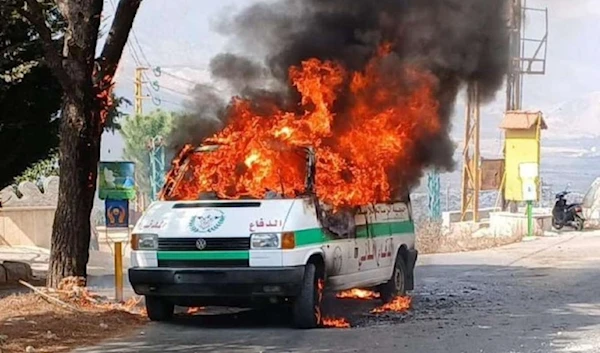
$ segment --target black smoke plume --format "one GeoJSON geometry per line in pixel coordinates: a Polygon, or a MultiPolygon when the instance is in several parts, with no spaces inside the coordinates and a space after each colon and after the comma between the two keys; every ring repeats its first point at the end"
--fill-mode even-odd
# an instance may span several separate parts
{"type": "MultiPolygon", "coordinates": [[[[393,53],[380,68],[396,75],[408,64],[430,72],[437,78],[436,96],[439,102],[439,118],[443,128],[441,133],[433,139],[419,142],[419,155],[413,157],[422,168],[434,166],[442,170],[452,170],[454,146],[449,136],[451,117],[458,92],[469,83],[477,83],[483,100],[491,99],[502,84],[508,67],[508,38],[507,18],[508,0],[279,0],[256,4],[219,22],[217,30],[231,39],[230,47],[235,47],[240,54],[227,53],[216,56],[209,65],[214,81],[227,86],[234,94],[251,99],[260,107],[262,101],[277,102],[282,108],[291,109],[298,106],[298,95],[288,84],[288,68],[310,58],[339,61],[349,70],[362,70],[382,42],[391,42],[393,53]]],[[[197,143],[224,123],[226,105],[220,100],[196,87],[197,94],[194,104],[198,109],[192,120],[182,121],[184,127],[175,130],[187,131],[175,144],[197,143]],[[214,122],[206,127],[206,121],[214,122]]],[[[407,184],[414,185],[422,174],[422,170],[401,173],[407,184]]],[[[345,104],[343,94],[338,100],[338,104],[345,104]]]]}

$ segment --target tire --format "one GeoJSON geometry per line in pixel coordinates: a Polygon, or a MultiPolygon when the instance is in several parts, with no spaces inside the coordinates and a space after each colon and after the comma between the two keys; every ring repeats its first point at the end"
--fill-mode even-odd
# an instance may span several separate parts
{"type": "Polygon", "coordinates": [[[387,282],[379,286],[379,291],[381,300],[385,303],[388,303],[398,296],[402,296],[406,294],[406,282],[407,274],[406,265],[400,253],[398,253],[396,259],[393,273],[391,279],[387,282]]]}
{"type": "Polygon", "coordinates": [[[148,317],[152,321],[168,321],[173,318],[174,310],[174,304],[163,299],[159,297],[153,296],[145,296],[145,303],[148,317]]]}
{"type": "Polygon", "coordinates": [[[563,225],[557,222],[553,216],[552,220],[552,224],[553,228],[556,228],[554,229],[559,230],[563,228],[563,225]]]}
{"type": "Polygon", "coordinates": [[[301,329],[310,329],[318,327],[321,322],[321,307],[323,295],[323,285],[319,286],[319,283],[323,283],[323,279],[317,272],[316,266],[312,263],[306,264],[302,288],[300,293],[295,299],[292,305],[292,322],[295,327],[301,329]]]}
{"type": "Polygon", "coordinates": [[[575,219],[575,229],[578,231],[583,231],[584,227],[584,220],[576,216],[575,219]]]}

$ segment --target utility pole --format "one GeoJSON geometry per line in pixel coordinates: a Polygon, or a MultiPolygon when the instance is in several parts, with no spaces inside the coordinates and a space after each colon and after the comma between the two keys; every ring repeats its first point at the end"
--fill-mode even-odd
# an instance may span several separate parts
{"type": "Polygon", "coordinates": [[[481,175],[480,162],[481,158],[480,151],[480,97],[477,83],[468,84],[467,93],[467,101],[465,127],[465,135],[463,151],[462,193],[461,198],[461,221],[467,221],[469,217],[473,222],[479,222],[479,196],[481,188],[481,175]]]}
{"type": "MultiPolygon", "coordinates": [[[[143,100],[149,98],[143,94],[143,85],[145,82],[143,79],[143,72],[148,69],[144,67],[136,67],[135,71],[134,86],[134,111],[135,115],[143,115],[143,100]]],[[[136,211],[144,210],[146,203],[146,195],[138,190],[136,200],[136,211]]]]}
{"type": "Polygon", "coordinates": [[[428,208],[430,220],[436,222],[441,220],[442,216],[441,212],[440,199],[440,176],[439,172],[435,168],[428,173],[428,208]]]}
{"type": "MultiPolygon", "coordinates": [[[[508,26],[510,33],[510,47],[509,70],[507,78],[506,93],[506,112],[517,111],[523,110],[523,87],[525,75],[545,75],[546,71],[546,61],[548,45],[548,8],[532,8],[527,6],[527,0],[511,0],[508,9],[508,26]],[[541,16],[535,23],[543,25],[543,35],[536,38],[528,37],[526,29],[526,20],[527,14],[541,16]]],[[[506,173],[499,191],[502,208],[504,210],[510,209],[511,212],[516,212],[517,208],[517,204],[513,201],[504,199],[506,183],[506,173]]],[[[506,158],[505,146],[503,152],[503,157],[506,158]]],[[[537,193],[542,193],[540,188],[537,193]]]]}
{"type": "MultiPolygon", "coordinates": [[[[147,146],[149,154],[150,166],[149,174],[151,191],[151,195],[138,194],[138,207],[141,209],[145,209],[146,203],[146,199],[149,195],[151,201],[155,201],[157,195],[164,182],[165,166],[165,147],[163,139],[161,136],[153,136],[148,142],[147,146]]],[[[143,100],[155,97],[146,95],[143,94],[143,85],[147,83],[144,79],[144,72],[150,68],[145,67],[136,67],[135,72],[135,78],[134,82],[135,86],[135,115],[143,115],[143,100]]],[[[154,104],[161,104],[155,102],[153,99],[154,104]]]]}
{"type": "Polygon", "coordinates": [[[135,115],[139,115],[143,114],[143,100],[149,98],[143,94],[143,90],[142,88],[144,83],[147,83],[143,79],[143,72],[149,69],[145,67],[136,67],[135,71],[134,88],[134,105],[135,115]]]}
{"type": "Polygon", "coordinates": [[[165,145],[162,136],[157,136],[148,142],[148,146],[150,162],[150,179],[151,193],[150,197],[151,201],[155,201],[158,194],[164,183],[165,175],[165,145]]]}

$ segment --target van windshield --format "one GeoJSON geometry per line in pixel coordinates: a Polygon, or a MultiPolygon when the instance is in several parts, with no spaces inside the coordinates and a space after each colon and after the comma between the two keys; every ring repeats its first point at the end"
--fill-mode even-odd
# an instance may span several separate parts
{"type": "Polygon", "coordinates": [[[179,161],[175,161],[171,170],[167,175],[161,198],[165,200],[196,200],[294,198],[307,194],[307,186],[311,185],[312,175],[310,166],[314,164],[311,150],[303,148],[274,148],[246,151],[239,153],[231,149],[226,145],[211,145],[182,152],[179,161]]]}

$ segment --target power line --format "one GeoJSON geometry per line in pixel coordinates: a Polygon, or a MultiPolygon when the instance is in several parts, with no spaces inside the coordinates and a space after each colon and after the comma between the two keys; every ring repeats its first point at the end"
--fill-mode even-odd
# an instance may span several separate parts
{"type": "Polygon", "coordinates": [[[190,80],[173,74],[168,72],[164,72],[162,73],[172,78],[185,82],[195,85],[202,84],[199,82],[190,80]]]}
{"type": "Polygon", "coordinates": [[[171,92],[176,93],[180,95],[185,96],[189,98],[193,98],[192,97],[189,93],[185,93],[176,89],[171,88],[163,85],[164,86],[160,86],[161,89],[164,89],[171,92]]]}
{"type": "Polygon", "coordinates": [[[162,99],[162,102],[178,106],[184,108],[188,109],[187,108],[187,107],[180,103],[175,102],[170,100],[166,100],[162,99]]]}
{"type": "Polygon", "coordinates": [[[142,57],[148,65],[149,67],[153,67],[152,66],[146,55],[143,50],[133,28],[132,29],[132,36],[135,42],[139,48],[141,53],[142,57]]]}

